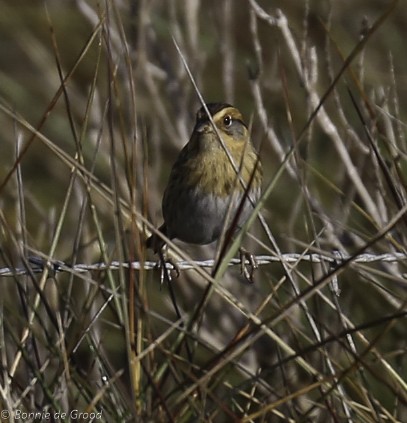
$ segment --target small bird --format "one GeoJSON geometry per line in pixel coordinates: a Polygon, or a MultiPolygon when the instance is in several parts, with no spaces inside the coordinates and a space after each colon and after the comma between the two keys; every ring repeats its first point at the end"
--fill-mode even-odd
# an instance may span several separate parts
{"type": "MultiPolygon", "coordinates": [[[[234,169],[203,106],[197,112],[195,125],[190,140],[181,151],[171,170],[169,181],[164,193],[162,204],[164,223],[158,230],[169,239],[176,238],[187,243],[203,245],[211,243],[221,236],[229,206],[232,201],[231,217],[228,226],[236,217],[233,230],[244,224],[261,194],[262,170],[258,155],[252,145],[248,129],[239,110],[228,103],[210,103],[206,105],[230,155],[238,172],[234,169]]],[[[158,234],[153,234],[146,242],[147,247],[153,249],[156,254],[166,244],[158,234]]]]}

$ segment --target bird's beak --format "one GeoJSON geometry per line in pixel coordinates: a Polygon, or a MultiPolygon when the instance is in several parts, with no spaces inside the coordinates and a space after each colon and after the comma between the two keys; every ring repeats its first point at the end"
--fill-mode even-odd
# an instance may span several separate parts
{"type": "Polygon", "coordinates": [[[198,123],[195,128],[195,131],[200,134],[204,134],[214,131],[210,122],[204,122],[202,123],[198,123]]]}

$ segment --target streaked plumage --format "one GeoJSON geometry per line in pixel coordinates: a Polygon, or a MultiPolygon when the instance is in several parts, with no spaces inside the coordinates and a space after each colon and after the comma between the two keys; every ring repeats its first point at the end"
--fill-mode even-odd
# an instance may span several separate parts
{"type": "MultiPolygon", "coordinates": [[[[229,204],[233,197],[232,216],[237,210],[245,191],[241,183],[236,181],[236,174],[203,107],[197,113],[195,126],[189,142],[183,148],[173,166],[163,198],[162,207],[164,224],[158,229],[169,238],[177,238],[185,242],[195,244],[208,244],[218,239],[221,234],[229,204]]],[[[240,112],[231,105],[223,103],[211,103],[207,106],[215,124],[237,168],[241,167],[241,178],[247,187],[254,171],[249,194],[253,202],[257,202],[261,191],[262,175],[261,166],[256,153],[250,141],[250,135],[240,112]]],[[[156,234],[147,240],[147,246],[157,251],[165,244],[156,234]]],[[[248,217],[252,207],[247,197],[238,224],[243,224],[248,217]]]]}

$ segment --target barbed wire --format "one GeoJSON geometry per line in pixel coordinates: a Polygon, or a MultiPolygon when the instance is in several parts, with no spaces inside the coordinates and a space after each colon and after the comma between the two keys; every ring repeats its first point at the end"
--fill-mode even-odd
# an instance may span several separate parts
{"type": "MultiPolygon", "coordinates": [[[[26,275],[30,273],[41,273],[46,267],[55,272],[71,272],[82,273],[92,271],[127,269],[140,270],[152,270],[157,269],[158,265],[157,261],[152,261],[138,262],[140,261],[127,262],[113,261],[109,263],[79,264],[71,265],[59,260],[48,260],[35,256],[28,258],[30,268],[24,267],[13,268],[9,267],[0,268],[0,277],[8,277],[26,275]]],[[[338,264],[351,258],[353,263],[366,263],[383,262],[392,263],[407,260],[407,255],[403,253],[388,253],[375,255],[367,253],[359,255],[355,257],[341,254],[336,251],[331,255],[326,255],[314,253],[310,254],[287,253],[280,256],[261,255],[255,256],[258,266],[279,262],[292,263],[303,262],[320,263],[325,262],[332,265],[338,264]]],[[[175,264],[178,270],[188,270],[196,267],[209,268],[213,267],[215,263],[214,259],[198,261],[178,261],[174,263],[166,262],[165,267],[169,270],[173,270],[175,264]]],[[[229,262],[229,266],[234,266],[241,265],[241,259],[235,258],[229,262]]]]}

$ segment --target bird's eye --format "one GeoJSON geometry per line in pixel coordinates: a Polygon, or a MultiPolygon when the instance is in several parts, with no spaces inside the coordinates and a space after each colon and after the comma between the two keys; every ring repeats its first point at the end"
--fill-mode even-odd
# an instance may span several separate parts
{"type": "Polygon", "coordinates": [[[225,126],[226,127],[230,127],[232,123],[232,119],[230,115],[226,115],[223,120],[223,122],[225,126]]]}

